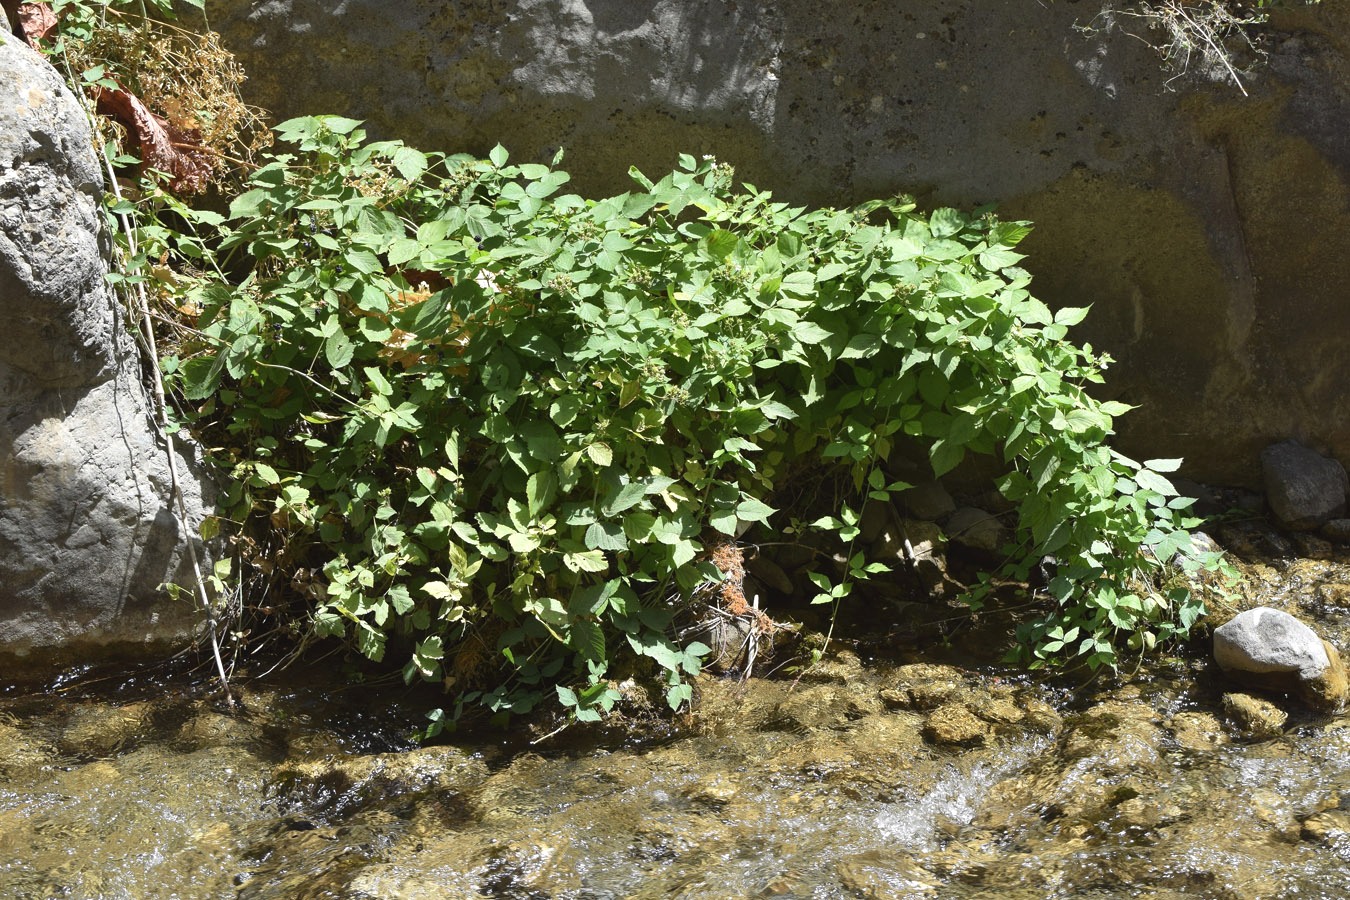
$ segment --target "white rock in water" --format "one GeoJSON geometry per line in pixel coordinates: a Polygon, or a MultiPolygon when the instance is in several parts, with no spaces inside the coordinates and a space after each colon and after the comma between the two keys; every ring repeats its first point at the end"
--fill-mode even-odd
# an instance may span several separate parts
{"type": "Polygon", "coordinates": [[[1259,607],[1240,614],[1214,631],[1214,656],[1223,670],[1253,673],[1296,673],[1303,679],[1317,678],[1332,665],[1321,638],[1311,628],[1288,613],[1268,607],[1259,607]]]}

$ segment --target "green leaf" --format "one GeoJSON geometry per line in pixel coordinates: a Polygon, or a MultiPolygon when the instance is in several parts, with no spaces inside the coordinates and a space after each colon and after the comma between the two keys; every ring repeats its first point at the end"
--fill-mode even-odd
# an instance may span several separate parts
{"type": "Polygon", "coordinates": [[[406,181],[415,181],[426,171],[428,164],[427,155],[411,147],[403,146],[396,151],[393,158],[393,164],[406,181]]]}
{"type": "Polygon", "coordinates": [[[557,493],[557,479],[551,469],[531,474],[528,479],[526,492],[529,511],[532,518],[536,518],[551,505],[557,493]]]}
{"type": "Polygon", "coordinates": [[[628,542],[620,522],[597,522],[590,525],[586,532],[584,540],[588,549],[607,551],[624,551],[628,549],[628,542]]]}
{"type": "Polygon", "coordinates": [[[364,249],[353,248],[347,250],[344,256],[345,261],[354,269],[365,274],[374,274],[383,270],[383,266],[375,253],[364,249]]]}
{"type": "Polygon", "coordinates": [[[965,447],[959,444],[950,443],[944,440],[939,440],[934,442],[930,450],[930,459],[935,477],[940,477],[954,469],[963,460],[965,453],[965,447]]]}
{"type": "Polygon", "coordinates": [[[767,522],[768,518],[777,511],[773,508],[754,498],[750,498],[743,501],[736,507],[735,514],[740,520],[751,522],[767,522]]]}
{"type": "Polygon", "coordinates": [[[498,144],[489,152],[489,159],[496,168],[504,167],[508,161],[509,155],[505,148],[498,144]]]}
{"type": "Polygon", "coordinates": [[[198,357],[185,361],[180,368],[183,393],[186,399],[194,401],[204,400],[214,394],[218,388],[220,377],[224,368],[224,356],[220,355],[212,357],[198,357]]]}
{"type": "Polygon", "coordinates": [[[331,368],[338,369],[347,366],[352,360],[355,350],[355,346],[345,333],[339,331],[329,336],[325,341],[324,348],[325,358],[331,368]]]}
{"type": "Polygon", "coordinates": [[[639,482],[629,482],[621,487],[620,491],[610,501],[604,509],[605,516],[614,516],[636,505],[644,499],[647,493],[646,485],[639,482]]]}
{"type": "Polygon", "coordinates": [[[1177,471],[1183,463],[1183,459],[1179,458],[1173,459],[1153,459],[1144,461],[1143,467],[1158,473],[1169,473],[1177,471]]]}
{"type": "Polygon", "coordinates": [[[1177,495],[1177,490],[1169,480],[1153,471],[1146,469],[1141,469],[1136,475],[1134,479],[1141,488],[1154,491],[1165,497],[1172,497],[1177,495]]]}
{"type": "Polygon", "coordinates": [[[1072,326],[1078,324],[1085,318],[1089,311],[1089,307],[1066,307],[1057,311],[1054,315],[1054,324],[1066,326],[1072,326]]]}
{"type": "Polygon", "coordinates": [[[716,261],[723,261],[733,253],[740,242],[740,238],[733,232],[718,228],[711,231],[700,240],[700,248],[716,261]]]}
{"type": "Polygon", "coordinates": [[[253,467],[255,475],[251,480],[262,485],[275,485],[279,483],[280,478],[276,470],[266,463],[260,462],[254,462],[253,467]]]}
{"type": "Polygon", "coordinates": [[[584,660],[602,661],[606,659],[606,644],[603,631],[597,623],[589,619],[575,619],[571,622],[569,643],[584,660]]]}
{"type": "Polygon", "coordinates": [[[933,237],[940,238],[952,236],[964,229],[968,221],[965,215],[956,210],[948,208],[940,208],[933,211],[930,217],[929,226],[933,237]]]}
{"type": "Polygon", "coordinates": [[[735,536],[738,528],[738,517],[734,509],[723,509],[714,511],[709,515],[708,522],[713,528],[722,533],[731,536],[735,536]]]}
{"type": "Polygon", "coordinates": [[[587,445],[586,452],[589,458],[598,466],[603,468],[611,465],[613,461],[613,455],[609,445],[598,442],[587,445]]]}

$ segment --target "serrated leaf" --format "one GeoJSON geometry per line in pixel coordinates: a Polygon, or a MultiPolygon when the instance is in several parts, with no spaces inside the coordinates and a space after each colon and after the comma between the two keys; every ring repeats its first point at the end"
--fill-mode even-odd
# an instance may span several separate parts
{"type": "Polygon", "coordinates": [[[1145,460],[1143,464],[1144,468],[1160,473],[1169,473],[1177,471],[1183,463],[1183,459],[1179,458],[1173,459],[1157,459],[1145,460]]]}
{"type": "Polygon", "coordinates": [[[405,146],[400,148],[394,153],[393,164],[406,181],[416,181],[428,167],[428,159],[425,154],[413,148],[405,146]]]}
{"type": "Polygon", "coordinates": [[[580,572],[597,573],[606,571],[609,565],[601,550],[589,550],[584,552],[568,553],[564,555],[564,565],[573,572],[580,572]]]}
{"type": "Polygon", "coordinates": [[[1072,326],[1078,324],[1085,318],[1089,311],[1089,307],[1065,307],[1057,311],[1054,315],[1053,321],[1055,325],[1072,326]]]}
{"type": "Polygon", "coordinates": [[[933,237],[938,238],[948,237],[956,234],[962,230],[967,223],[967,217],[962,213],[952,208],[940,208],[933,211],[929,221],[929,227],[933,237]]]}
{"type": "Polygon", "coordinates": [[[1161,475],[1148,469],[1141,469],[1135,476],[1135,480],[1141,488],[1154,491],[1165,497],[1172,497],[1177,495],[1177,490],[1170,481],[1161,475]]]}
{"type": "Polygon", "coordinates": [[[610,447],[604,443],[598,442],[587,445],[586,453],[595,465],[602,467],[607,467],[611,465],[613,461],[613,455],[610,447]]]}
{"type": "Polygon", "coordinates": [[[607,551],[623,551],[628,549],[628,543],[621,524],[616,522],[597,522],[590,525],[586,532],[584,541],[588,549],[607,551]]]}
{"type": "Polygon", "coordinates": [[[738,518],[734,509],[723,509],[712,512],[709,516],[709,524],[718,531],[729,536],[736,536],[738,524],[738,518]]]}
{"type": "Polygon", "coordinates": [[[551,470],[547,470],[534,473],[527,479],[527,503],[531,517],[536,518],[551,505],[557,492],[557,478],[551,470]]]}
{"type": "Polygon", "coordinates": [[[395,612],[402,616],[412,610],[415,604],[407,587],[401,584],[396,584],[389,589],[386,595],[395,612]]]}
{"type": "Polygon", "coordinates": [[[354,248],[348,250],[344,255],[343,259],[354,269],[368,275],[383,271],[384,266],[374,252],[364,249],[354,248]]]}
{"type": "Polygon", "coordinates": [[[743,501],[736,507],[735,514],[738,519],[748,522],[767,522],[768,518],[778,510],[754,498],[750,498],[743,501]]]}
{"type": "Polygon", "coordinates": [[[331,368],[336,369],[344,367],[350,363],[355,351],[355,346],[344,332],[339,331],[329,336],[325,341],[324,346],[325,358],[331,368]]]}
{"type": "Polygon", "coordinates": [[[280,478],[274,467],[262,462],[254,462],[253,468],[256,481],[263,485],[275,485],[280,482],[280,478]]]}
{"type": "Polygon", "coordinates": [[[573,619],[570,626],[569,644],[584,660],[603,661],[606,657],[606,645],[603,631],[597,623],[589,619],[573,619]]]}
{"type": "Polygon", "coordinates": [[[621,487],[620,491],[604,508],[605,515],[614,516],[636,505],[644,499],[647,493],[646,485],[640,482],[630,482],[621,487]]]}

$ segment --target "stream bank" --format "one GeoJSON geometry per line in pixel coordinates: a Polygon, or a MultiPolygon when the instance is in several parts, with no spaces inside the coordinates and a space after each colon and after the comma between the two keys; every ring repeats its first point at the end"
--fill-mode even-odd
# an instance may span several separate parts
{"type": "MultiPolygon", "coordinates": [[[[876,643],[837,641],[822,663],[797,677],[702,678],[692,717],[626,733],[570,730],[537,745],[497,732],[462,733],[448,743],[418,748],[405,735],[427,699],[400,688],[352,687],[313,668],[241,684],[242,712],[230,715],[189,678],[126,677],[99,683],[63,680],[38,693],[11,688],[0,697],[0,896],[7,898],[332,898],[885,897],[1078,897],[1341,898],[1350,861],[1350,716],[1313,714],[1282,699],[1238,695],[1199,648],[1151,664],[1129,681],[1036,679],[992,661],[977,628],[948,642],[881,654],[876,643]],[[1282,722],[1245,718],[1231,698],[1244,697],[1286,714],[1282,722]]],[[[1272,554],[1247,565],[1247,604],[1279,605],[1304,615],[1335,645],[1350,636],[1350,557],[1317,560],[1272,554]]],[[[1278,541],[1276,533],[1240,523],[1228,540],[1278,541]]]]}

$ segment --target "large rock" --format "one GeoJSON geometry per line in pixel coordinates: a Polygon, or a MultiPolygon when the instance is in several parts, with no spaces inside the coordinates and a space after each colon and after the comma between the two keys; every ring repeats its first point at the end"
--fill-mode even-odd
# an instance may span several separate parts
{"type": "Polygon", "coordinates": [[[1276,518],[1285,527],[1297,530],[1312,530],[1344,514],[1346,510],[1347,489],[1350,485],[1345,468],[1336,460],[1324,457],[1294,441],[1284,441],[1266,448],[1260,455],[1267,499],[1276,518]]]}
{"type": "MultiPolygon", "coordinates": [[[[170,602],[158,587],[165,582],[191,583],[183,552],[186,546],[170,504],[166,454],[155,434],[138,354],[119,305],[105,284],[107,246],[99,208],[103,181],[83,110],[57,74],[43,59],[11,36],[0,33],[0,84],[9,85],[0,104],[0,316],[7,330],[0,351],[0,659],[30,658],[48,663],[100,654],[109,649],[181,638],[195,629],[200,617],[191,604],[170,602]]],[[[194,528],[204,513],[200,489],[185,459],[180,464],[194,528]]]]}
{"type": "Polygon", "coordinates": [[[1318,708],[1335,708],[1343,705],[1347,694],[1346,670],[1336,649],[1319,637],[1311,628],[1288,613],[1268,607],[1258,607],[1241,613],[1213,631],[1214,655],[1220,667],[1236,680],[1267,690],[1294,693],[1318,708]]]}
{"type": "MultiPolygon", "coordinates": [[[[975,3],[970,0],[779,0],[770,4],[720,0],[345,0],[212,0],[212,20],[250,73],[245,95],[283,117],[327,111],[367,119],[375,133],[438,148],[484,153],[500,141],[521,161],[546,161],[562,146],[576,186],[585,193],[624,190],[630,163],[652,174],[673,166],[678,152],[715,153],[746,179],[794,202],[844,203],[904,190],[928,205],[1000,203],[1004,216],[1032,218],[1037,229],[1025,244],[1038,295],[1055,306],[1093,304],[1093,314],[1072,334],[1117,357],[1108,381],[1113,394],[1140,407],[1120,422],[1122,448],[1151,456],[1186,456],[1191,477],[1215,483],[1259,484],[1258,454],[1269,442],[1295,433],[1350,459],[1350,360],[1341,337],[1349,332],[1350,226],[1350,3],[1277,9],[1264,34],[1269,63],[1243,78],[1248,95],[1196,73],[1175,81],[1144,41],[1118,30],[1080,31],[1106,3],[975,3]]],[[[1148,38],[1142,22],[1121,18],[1119,23],[1148,38]]]]}

